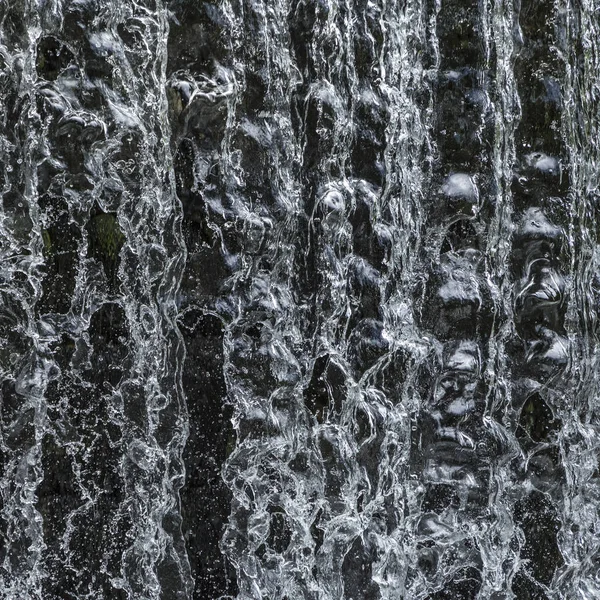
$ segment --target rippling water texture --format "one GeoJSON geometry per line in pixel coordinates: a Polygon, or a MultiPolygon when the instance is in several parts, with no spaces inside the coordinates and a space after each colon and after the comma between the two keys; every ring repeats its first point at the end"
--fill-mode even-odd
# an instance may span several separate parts
{"type": "Polygon", "coordinates": [[[598,600],[600,596],[600,144],[600,5],[597,0],[6,0],[0,3],[0,463],[0,598],[8,600],[472,600],[598,600]]]}

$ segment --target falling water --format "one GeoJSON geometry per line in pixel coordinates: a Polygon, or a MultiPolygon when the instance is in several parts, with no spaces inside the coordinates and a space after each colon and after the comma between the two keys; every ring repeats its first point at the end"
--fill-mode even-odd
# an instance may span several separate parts
{"type": "Polygon", "coordinates": [[[0,597],[9,600],[99,599],[380,600],[600,599],[600,355],[600,141],[600,8],[596,0],[141,0],[20,0],[0,4],[1,191],[0,266],[0,597]]]}

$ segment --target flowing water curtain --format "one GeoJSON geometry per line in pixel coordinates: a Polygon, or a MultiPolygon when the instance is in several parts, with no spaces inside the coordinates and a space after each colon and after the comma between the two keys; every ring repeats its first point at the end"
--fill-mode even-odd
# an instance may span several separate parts
{"type": "Polygon", "coordinates": [[[514,206],[511,264],[514,331],[512,342],[507,345],[507,354],[511,370],[511,411],[512,430],[517,442],[518,455],[513,464],[513,479],[520,492],[507,497],[520,540],[513,568],[512,590],[517,594],[538,594],[545,598],[555,587],[556,577],[564,563],[559,544],[564,508],[561,488],[565,484],[563,455],[565,411],[569,408],[564,396],[573,381],[568,362],[577,349],[579,332],[568,317],[567,307],[574,297],[568,274],[575,249],[572,243],[573,225],[569,194],[568,157],[560,126],[565,109],[562,95],[568,66],[561,55],[560,44],[564,34],[564,14],[552,3],[522,2],[518,15],[519,28],[518,55],[515,64],[515,82],[520,99],[521,117],[515,133],[515,160],[512,190],[514,206]]]}
{"type": "Polygon", "coordinates": [[[492,449],[497,441],[485,418],[487,393],[484,375],[491,336],[497,335],[491,317],[498,305],[495,265],[489,261],[483,247],[498,207],[494,192],[498,186],[492,150],[495,146],[494,118],[498,109],[491,63],[496,49],[493,31],[504,23],[496,21],[489,5],[442,2],[436,5],[434,26],[436,57],[433,92],[432,149],[431,175],[427,182],[421,270],[425,278],[414,300],[422,337],[431,341],[428,355],[418,368],[421,400],[413,435],[412,475],[421,482],[414,501],[415,564],[411,574],[410,594],[415,597],[475,596],[483,585],[489,558],[483,554],[491,523],[487,518],[487,492],[494,465],[492,449]]]}
{"type": "MultiPolygon", "coordinates": [[[[265,248],[233,282],[235,305],[244,308],[229,329],[227,374],[231,400],[237,405],[238,444],[228,460],[226,474],[234,493],[232,519],[223,546],[238,569],[238,583],[243,594],[284,598],[286,594],[333,597],[342,593],[371,594],[380,592],[369,574],[379,554],[377,535],[388,529],[376,492],[377,464],[387,408],[391,405],[382,392],[355,383],[388,349],[380,317],[381,298],[387,291],[388,268],[399,278],[400,259],[394,259],[391,269],[384,264],[396,251],[410,254],[400,236],[408,234],[413,204],[419,205],[414,163],[388,188],[388,200],[381,202],[386,159],[391,172],[399,170],[386,148],[398,136],[405,149],[420,149],[422,133],[404,124],[404,116],[419,124],[418,112],[408,95],[409,77],[398,86],[400,64],[392,64],[387,76],[392,83],[377,89],[373,83],[386,68],[369,72],[369,62],[354,61],[357,50],[372,50],[375,63],[382,62],[381,16],[373,6],[366,15],[345,4],[300,3],[288,8],[294,56],[303,79],[292,90],[292,121],[302,153],[299,180],[303,194],[295,232],[299,239],[289,252],[295,262],[283,262],[287,250],[284,226],[291,220],[278,208],[274,213],[274,236],[281,248],[265,248]],[[282,333],[295,334],[296,359],[281,345],[282,333]],[[405,234],[392,230],[395,221],[404,220],[405,234]],[[278,265],[299,270],[299,274],[278,271],[278,265]],[[385,124],[388,113],[396,124],[388,129],[385,124]],[[260,271],[261,263],[270,265],[271,273],[260,271]],[[356,29],[370,27],[361,38],[356,29]],[[357,88],[362,68],[363,88],[357,88]],[[372,423],[380,432],[368,431],[372,423]],[[370,142],[362,156],[363,142],[370,142]]],[[[411,13],[420,14],[416,4],[401,17],[406,29],[382,36],[386,46],[410,55],[418,50],[410,42],[411,13]]],[[[253,5],[242,12],[244,23],[265,27],[264,40],[271,40],[272,14],[253,5]]],[[[248,76],[240,90],[240,103],[250,107],[260,81],[248,76]]],[[[405,439],[408,427],[402,406],[392,419],[405,439]]],[[[252,202],[257,184],[247,174],[242,198],[252,202]]],[[[263,153],[271,161],[272,148],[259,148],[252,154],[255,166],[263,153]]],[[[397,321],[407,314],[406,308],[396,310],[392,299],[388,311],[397,321]]],[[[386,375],[391,379],[400,367],[388,355],[386,375]]],[[[241,123],[247,132],[257,132],[256,123],[241,123]]],[[[277,48],[269,47],[262,56],[275,56],[277,48]]],[[[384,15],[394,19],[393,5],[384,15]]]]}
{"type": "Polygon", "coordinates": [[[514,334],[512,296],[513,281],[510,273],[512,225],[514,207],[512,195],[513,166],[515,159],[515,132],[520,116],[520,104],[515,80],[514,65],[518,52],[520,36],[518,4],[509,0],[485,3],[487,9],[483,24],[486,31],[486,62],[490,81],[489,93],[492,101],[494,137],[490,157],[493,184],[488,189],[489,210],[487,220],[487,235],[483,246],[486,258],[486,270],[492,305],[490,334],[485,348],[486,362],[483,376],[485,383],[485,407],[483,419],[491,443],[490,448],[495,455],[490,462],[489,501],[490,505],[486,530],[480,541],[482,564],[482,596],[501,594],[510,588],[513,575],[511,569],[514,553],[511,542],[515,533],[515,527],[511,506],[505,499],[511,488],[512,465],[511,461],[517,452],[510,422],[505,416],[511,412],[510,366],[505,349],[514,334]]]}
{"type": "Polygon", "coordinates": [[[235,593],[235,579],[219,548],[224,525],[230,513],[231,493],[222,478],[223,461],[234,445],[234,433],[231,421],[231,408],[226,401],[224,337],[227,323],[231,318],[226,281],[239,270],[240,254],[239,238],[246,235],[253,240],[254,251],[258,251],[269,230],[269,220],[259,215],[252,218],[250,210],[239,210],[240,216],[225,194],[227,181],[232,180],[230,141],[238,98],[239,85],[232,47],[239,30],[230,4],[172,1],[167,4],[170,14],[167,71],[167,91],[177,194],[183,209],[182,238],[187,250],[178,308],[178,322],[183,335],[186,353],[182,377],[189,413],[189,433],[183,456],[187,478],[181,492],[183,528],[194,584],[192,598],[213,598],[228,592],[235,593]]]}
{"type": "MultiPolygon", "coordinates": [[[[26,107],[21,118],[11,115],[29,171],[22,177],[9,175],[6,182],[4,216],[10,216],[8,200],[14,197],[22,223],[7,223],[13,235],[23,235],[29,219],[32,252],[19,269],[26,276],[31,257],[38,257],[38,278],[23,279],[23,284],[36,290],[35,312],[30,310],[28,328],[34,328],[39,350],[23,352],[30,366],[15,377],[7,373],[5,409],[36,398],[47,405],[39,416],[23,411],[36,431],[27,469],[39,473],[37,480],[21,469],[14,482],[26,477],[30,502],[21,494],[40,536],[26,546],[43,556],[37,565],[8,545],[6,568],[12,561],[28,572],[6,572],[5,591],[22,598],[60,595],[158,598],[162,593],[186,598],[191,581],[180,529],[178,490],[182,482],[181,454],[186,432],[186,416],[179,379],[183,350],[173,319],[183,255],[179,231],[179,206],[172,181],[164,73],[167,30],[167,12],[161,7],[118,3],[99,7],[67,2],[59,4],[14,7],[4,20],[6,42],[17,34],[30,45],[19,53],[14,47],[4,55],[21,64],[19,91],[15,106],[26,107]],[[37,578],[35,587],[16,589],[37,578]]],[[[18,530],[32,532],[31,526],[21,524],[18,530]]],[[[4,99],[11,100],[9,87],[4,99]]]]}
{"type": "MultiPolygon", "coordinates": [[[[292,135],[290,100],[298,75],[290,65],[286,3],[203,3],[172,2],[174,21],[170,42],[169,73],[170,114],[174,133],[175,171],[184,211],[184,233],[188,254],[181,301],[181,320],[188,352],[184,374],[191,415],[191,437],[184,456],[189,476],[183,491],[183,509],[188,549],[196,579],[194,597],[216,596],[226,591],[235,594],[236,587],[218,550],[223,526],[232,514],[220,548],[240,575],[238,580],[241,595],[265,588],[271,596],[300,574],[290,572],[283,561],[273,564],[273,555],[284,554],[290,544],[290,527],[298,529],[297,520],[304,504],[291,505],[288,496],[297,494],[295,481],[286,474],[288,455],[296,450],[280,435],[284,432],[296,444],[292,431],[296,430],[299,368],[294,353],[302,354],[302,340],[293,327],[299,311],[290,290],[294,275],[292,243],[299,234],[297,225],[300,197],[295,173],[299,164],[299,147],[292,135]],[[224,474],[229,490],[219,484],[222,462],[228,456],[224,474]],[[268,483],[282,476],[284,483],[271,489],[268,483]],[[231,411],[238,436],[230,430],[231,411]],[[246,495],[256,487],[256,497],[246,495]],[[200,360],[207,370],[197,368],[200,360]]],[[[294,543],[287,554],[299,552],[294,543]]],[[[303,544],[301,533],[293,539],[303,544]]]]}
{"type": "MultiPolygon", "coordinates": [[[[437,7],[418,2],[386,2],[381,4],[377,23],[381,29],[372,26],[371,35],[380,42],[376,47],[376,62],[364,85],[375,89],[387,116],[383,138],[383,177],[370,213],[371,230],[370,253],[364,253],[366,232],[355,226],[356,253],[365,257],[377,270],[380,288],[376,318],[380,340],[368,330],[355,329],[356,337],[350,340],[350,352],[360,359],[357,375],[362,401],[355,411],[355,429],[359,449],[357,458],[372,487],[369,502],[364,504],[363,560],[370,558],[372,576],[382,598],[394,598],[399,592],[407,594],[412,585],[416,559],[413,529],[417,498],[418,479],[409,474],[410,443],[416,410],[421,400],[417,365],[422,363],[430,348],[429,341],[423,338],[415,321],[414,294],[422,279],[419,274],[419,251],[423,244],[424,208],[426,201],[426,183],[432,167],[432,142],[430,133],[433,116],[434,81],[438,69],[435,17],[437,7]]],[[[364,584],[356,590],[359,597],[371,597],[372,591],[364,584]]],[[[356,569],[362,566],[350,551],[347,567],[356,569]]],[[[354,593],[350,585],[347,593],[354,593]]]]}
{"type": "MultiPolygon", "coordinates": [[[[289,58],[288,5],[284,2],[258,2],[227,5],[237,35],[232,36],[231,59],[236,79],[236,98],[229,117],[221,151],[230,162],[222,173],[227,217],[244,235],[236,251],[237,263],[226,285],[227,297],[217,308],[226,322],[224,366],[228,398],[234,408],[233,419],[237,432],[237,443],[230,453],[223,472],[233,494],[230,518],[221,547],[236,569],[240,596],[280,598],[287,594],[296,595],[305,588],[308,573],[297,560],[305,553],[307,530],[304,524],[307,502],[300,500],[307,493],[289,465],[302,443],[303,423],[300,408],[302,339],[298,331],[299,311],[293,289],[295,274],[294,259],[301,199],[298,180],[300,148],[293,134],[290,102],[297,76],[289,58]]],[[[223,231],[226,243],[238,244],[239,237],[223,231]]]]}
{"type": "Polygon", "coordinates": [[[223,105],[221,137],[212,148],[195,139],[195,184],[208,199],[202,235],[218,238],[224,262],[222,286],[207,303],[224,323],[226,381],[238,437],[224,472],[234,498],[232,516],[222,547],[236,568],[241,596],[325,595],[392,596],[401,589],[417,597],[457,594],[546,593],[560,578],[561,446],[566,435],[557,417],[567,380],[565,356],[577,333],[572,314],[565,320],[568,289],[564,277],[576,260],[567,243],[577,231],[564,203],[566,183],[558,174],[566,158],[560,135],[560,87],[568,72],[557,56],[564,15],[550,3],[484,2],[467,6],[451,3],[295,3],[229,3],[206,11],[213,23],[231,27],[219,76],[177,83],[184,123],[194,97],[223,105]],[[285,174],[291,190],[279,197],[263,178],[284,155],[297,160],[285,174]],[[429,450],[409,468],[410,417],[423,408],[414,437],[424,439],[429,450]],[[263,119],[270,112],[292,126],[293,135],[278,147],[263,119]],[[418,329],[412,321],[412,294],[423,315],[418,329]],[[411,280],[420,268],[427,279],[413,290],[411,280]],[[235,222],[246,235],[243,246],[236,246],[235,222]],[[421,231],[429,238],[419,253],[421,231]]]}
{"type": "Polygon", "coordinates": [[[598,323],[598,267],[599,263],[598,226],[598,166],[600,162],[598,139],[598,125],[600,121],[600,65],[598,61],[598,37],[600,30],[600,15],[594,2],[558,2],[557,9],[564,15],[565,26],[561,43],[567,68],[567,75],[563,98],[564,108],[562,129],[569,161],[569,170],[573,245],[576,249],[571,262],[574,296],[567,313],[571,328],[580,332],[580,339],[571,363],[573,385],[568,396],[563,425],[564,433],[565,495],[563,524],[558,543],[566,562],[556,583],[562,594],[580,598],[592,598],[600,593],[598,574],[599,539],[596,529],[592,524],[599,497],[599,483],[597,475],[598,387],[597,365],[598,323]]]}
{"type": "Polygon", "coordinates": [[[42,518],[36,503],[36,490],[43,477],[41,442],[47,424],[46,387],[54,371],[43,329],[36,318],[36,307],[42,295],[42,278],[43,248],[38,200],[36,162],[41,154],[40,135],[42,128],[34,94],[36,53],[36,38],[40,24],[34,9],[28,2],[14,5],[4,4],[0,9],[0,50],[2,93],[1,151],[3,164],[2,181],[1,269],[2,395],[1,453],[2,457],[1,514],[2,546],[0,552],[0,592],[7,597],[39,598],[42,590],[42,554],[45,548],[42,518]]]}

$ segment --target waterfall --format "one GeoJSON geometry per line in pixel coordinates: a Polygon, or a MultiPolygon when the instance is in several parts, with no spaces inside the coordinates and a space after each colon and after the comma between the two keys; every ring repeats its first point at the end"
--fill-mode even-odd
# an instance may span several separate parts
{"type": "Polygon", "coordinates": [[[0,156],[2,160],[0,239],[0,597],[9,600],[99,599],[308,600],[564,600],[600,598],[599,464],[600,142],[600,11],[596,0],[74,0],[21,0],[0,5],[0,156]]]}
{"type": "Polygon", "coordinates": [[[184,475],[182,452],[187,430],[187,415],[181,381],[184,347],[176,323],[178,292],[186,255],[181,234],[181,204],[176,195],[167,106],[166,67],[167,10],[161,6],[145,7],[132,3],[23,3],[2,7],[3,107],[2,148],[4,163],[2,238],[3,269],[2,455],[4,463],[2,490],[2,593],[5,598],[188,597],[191,593],[190,569],[182,535],[179,493],[184,475]]]}

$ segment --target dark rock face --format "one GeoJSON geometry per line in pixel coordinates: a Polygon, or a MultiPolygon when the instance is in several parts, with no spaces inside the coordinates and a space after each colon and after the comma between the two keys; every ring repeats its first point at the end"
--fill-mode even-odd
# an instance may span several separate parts
{"type": "Polygon", "coordinates": [[[594,1],[506,0],[278,0],[22,1],[0,5],[0,257],[0,596],[8,600],[109,599],[372,600],[598,598],[599,417],[598,318],[600,311],[599,147],[600,14],[594,1]]]}

